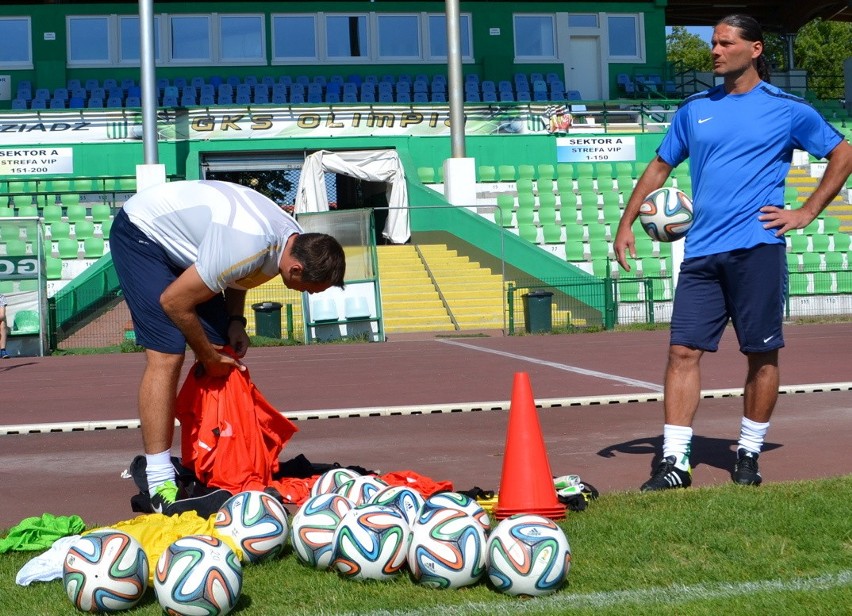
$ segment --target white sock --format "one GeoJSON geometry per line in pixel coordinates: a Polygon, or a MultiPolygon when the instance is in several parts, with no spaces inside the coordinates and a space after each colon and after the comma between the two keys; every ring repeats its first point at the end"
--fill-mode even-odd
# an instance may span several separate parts
{"type": "Polygon", "coordinates": [[[742,418],[740,435],[738,443],[738,448],[756,454],[761,452],[769,426],[769,422],[763,423],[756,422],[745,417],[742,418]]]}
{"type": "Polygon", "coordinates": [[[146,476],[149,489],[149,493],[153,494],[156,488],[168,481],[175,481],[175,471],[171,461],[170,449],[163,452],[155,454],[145,454],[146,460],[146,476]]]}
{"type": "Polygon", "coordinates": [[[693,434],[693,429],[690,427],[665,424],[664,429],[663,458],[674,456],[676,460],[675,466],[683,470],[688,469],[690,465],[689,461],[691,449],[691,441],[693,434]]]}

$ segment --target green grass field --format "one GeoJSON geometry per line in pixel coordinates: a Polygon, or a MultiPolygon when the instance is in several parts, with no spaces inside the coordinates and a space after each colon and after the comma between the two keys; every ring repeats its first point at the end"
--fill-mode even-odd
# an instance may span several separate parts
{"type": "MultiPolygon", "coordinates": [[[[571,544],[573,563],[566,587],[551,596],[533,599],[508,597],[495,592],[485,582],[463,590],[434,590],[418,587],[404,575],[390,583],[362,583],[342,579],[332,572],[317,572],[300,565],[290,551],[274,562],[245,566],[242,599],[233,613],[242,615],[395,614],[427,615],[600,614],[696,615],[743,614],[852,614],[852,523],[850,519],[852,476],[816,481],[765,485],[757,489],[731,485],[651,494],[623,493],[605,494],[580,513],[570,513],[562,524],[571,544]]],[[[29,616],[74,614],[60,582],[36,583],[26,588],[14,585],[15,572],[35,553],[8,553],[0,556],[0,614],[29,616]]],[[[141,604],[126,614],[151,615],[162,613],[150,588],[141,604]]]]}

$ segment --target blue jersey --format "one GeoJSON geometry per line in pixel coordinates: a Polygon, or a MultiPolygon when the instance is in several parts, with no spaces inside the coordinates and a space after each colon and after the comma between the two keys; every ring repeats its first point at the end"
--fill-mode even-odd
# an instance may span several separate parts
{"type": "Polygon", "coordinates": [[[746,94],[727,94],[721,85],[688,98],[681,104],[657,152],[661,159],[674,167],[689,157],[694,209],[694,223],[686,238],[685,257],[690,258],[756,246],[760,244],[784,243],[784,237],[775,237],[776,229],[764,229],[760,219],[760,208],[767,205],[783,206],[784,185],[795,149],[805,150],[821,159],[840,143],[842,136],[809,104],[765,82],[761,82],[746,94]]]}

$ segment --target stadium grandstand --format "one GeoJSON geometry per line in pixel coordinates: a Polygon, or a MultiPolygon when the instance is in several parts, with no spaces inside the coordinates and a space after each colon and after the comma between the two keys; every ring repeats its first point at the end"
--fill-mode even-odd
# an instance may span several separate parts
{"type": "MultiPolygon", "coordinates": [[[[284,336],[307,342],[359,332],[376,341],[396,332],[500,330],[511,332],[666,321],[671,313],[673,246],[640,235],[636,266],[629,274],[617,271],[611,250],[615,226],[637,178],[661,141],[680,99],[713,84],[713,75],[681,71],[666,61],[666,25],[712,25],[728,10],[695,0],[594,2],[461,2],[459,15],[460,91],[450,79],[446,4],[442,2],[165,2],[152,3],[155,78],[149,87],[143,78],[139,2],[75,2],[2,3],[0,13],[0,129],[0,292],[8,297],[13,348],[23,355],[76,346],[99,347],[132,342],[133,336],[109,255],[109,230],[115,211],[150,180],[146,151],[152,137],[161,179],[221,179],[253,186],[292,212],[323,211],[328,225],[349,210],[369,211],[364,268],[346,286],[369,285],[367,297],[337,298],[329,315],[319,318],[320,305],[272,283],[250,292],[249,302],[281,304],[284,336]],[[454,93],[464,108],[464,157],[455,157],[451,119],[454,93]],[[552,292],[544,314],[531,301],[531,291],[552,292]],[[146,96],[156,104],[154,130],[145,124],[146,96]]],[[[851,185],[811,227],[789,235],[790,316],[852,313],[851,185]]],[[[771,30],[790,34],[813,18],[852,20],[847,1],[777,2],[758,0],[746,7],[771,30]]],[[[807,99],[849,138],[852,128],[849,107],[808,90],[807,72],[794,70],[772,76],[775,84],[807,99]]],[[[802,153],[791,170],[784,199],[794,208],[812,191],[825,164],[802,153]]],[[[266,314],[247,314],[250,334],[268,334],[266,314]]],[[[669,183],[690,193],[689,168],[682,164],[669,183]]]]}

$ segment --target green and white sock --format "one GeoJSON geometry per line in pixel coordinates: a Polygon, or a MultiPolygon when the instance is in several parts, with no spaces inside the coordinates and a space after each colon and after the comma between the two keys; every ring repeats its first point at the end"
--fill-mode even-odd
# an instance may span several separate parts
{"type": "Polygon", "coordinates": [[[688,470],[690,466],[691,440],[693,435],[693,428],[686,426],[678,426],[665,423],[664,428],[663,458],[674,456],[676,461],[675,466],[682,470],[688,470]]]}
{"type": "Polygon", "coordinates": [[[168,481],[175,481],[175,471],[171,461],[170,451],[167,450],[163,452],[155,454],[146,454],[146,475],[150,494],[154,495],[155,489],[168,481]]]}

